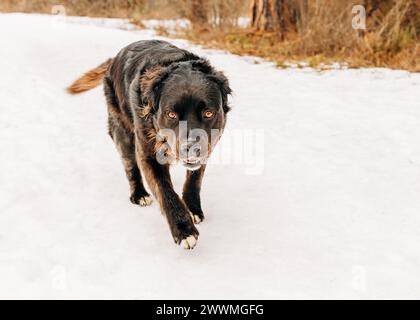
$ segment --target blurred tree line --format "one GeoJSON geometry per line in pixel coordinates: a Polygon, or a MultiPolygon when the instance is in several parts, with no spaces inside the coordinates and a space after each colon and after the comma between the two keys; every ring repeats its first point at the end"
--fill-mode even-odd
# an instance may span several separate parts
{"type": "Polygon", "coordinates": [[[376,26],[380,24],[381,20],[388,13],[393,10],[397,10],[396,15],[400,14],[401,24],[405,24],[410,23],[417,28],[419,27],[420,17],[420,0],[371,0],[349,1],[336,0],[332,1],[306,0],[251,0],[251,10],[250,14],[251,18],[251,25],[255,30],[266,31],[276,31],[283,34],[289,31],[295,31],[304,29],[307,25],[308,20],[310,19],[309,14],[313,17],[317,17],[321,11],[329,11],[333,13],[332,7],[339,5],[344,9],[357,4],[365,7],[367,22],[370,26],[376,26]]]}
{"type": "MultiPolygon", "coordinates": [[[[282,36],[291,32],[301,32],[311,25],[311,20],[318,18],[322,15],[329,14],[332,19],[343,16],[335,9],[347,10],[348,14],[352,5],[359,4],[365,6],[367,15],[368,23],[371,27],[380,25],[388,14],[394,10],[395,19],[399,19],[399,24],[405,25],[410,24],[419,32],[420,14],[420,0],[361,0],[357,1],[347,0],[60,0],[0,0],[0,10],[7,11],[40,12],[50,13],[53,5],[60,4],[64,5],[69,15],[82,15],[137,18],[145,17],[166,18],[188,18],[194,26],[201,26],[227,28],[237,26],[239,17],[244,16],[250,17],[249,27],[258,32],[274,32],[282,36]]],[[[317,23],[324,23],[319,18],[317,23]]]]}
{"type": "Polygon", "coordinates": [[[55,5],[63,5],[66,9],[67,14],[72,15],[135,18],[160,18],[165,19],[186,18],[196,25],[220,26],[231,25],[236,25],[240,15],[247,15],[247,6],[246,1],[240,0],[0,0],[0,11],[34,12],[51,13],[51,8],[55,5]]]}
{"type": "Polygon", "coordinates": [[[327,59],[344,59],[358,66],[368,65],[397,67],[412,70],[420,70],[420,0],[0,0],[0,11],[40,12],[51,13],[52,6],[58,4],[65,5],[67,15],[112,17],[129,18],[141,25],[141,19],[173,19],[184,18],[190,20],[192,28],[180,36],[184,36],[194,41],[226,49],[239,54],[248,54],[271,58],[280,61],[284,59],[302,59],[309,58],[320,64],[327,59]],[[353,30],[352,25],[353,14],[352,9],[354,5],[363,5],[366,12],[366,30],[353,30]]]}

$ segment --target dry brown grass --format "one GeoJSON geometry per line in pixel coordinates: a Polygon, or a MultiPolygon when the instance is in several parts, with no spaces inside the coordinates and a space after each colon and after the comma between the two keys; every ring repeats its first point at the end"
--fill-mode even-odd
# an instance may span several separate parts
{"type": "Polygon", "coordinates": [[[321,67],[336,62],[346,63],[350,67],[385,67],[420,72],[420,0],[400,0],[388,1],[388,6],[377,12],[367,20],[367,31],[361,32],[352,28],[352,3],[346,0],[319,0],[311,2],[307,10],[302,16],[302,20],[298,26],[297,31],[291,32],[282,38],[274,33],[259,33],[249,29],[232,28],[228,30],[190,30],[181,35],[191,40],[211,47],[224,49],[240,55],[254,55],[276,61],[280,67],[293,63],[315,67],[321,67]]]}
{"type": "Polygon", "coordinates": [[[64,5],[67,14],[73,16],[109,17],[124,18],[138,18],[146,16],[149,18],[164,19],[179,17],[179,12],[175,8],[173,1],[167,0],[58,0],[0,0],[0,11],[7,12],[45,13],[47,14],[51,13],[52,7],[57,4],[64,5]]]}

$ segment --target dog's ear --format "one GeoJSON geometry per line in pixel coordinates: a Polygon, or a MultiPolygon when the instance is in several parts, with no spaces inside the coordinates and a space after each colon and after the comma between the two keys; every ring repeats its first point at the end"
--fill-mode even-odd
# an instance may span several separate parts
{"type": "Polygon", "coordinates": [[[218,85],[222,96],[222,104],[224,112],[226,113],[231,109],[228,105],[228,97],[232,92],[231,88],[230,88],[228,79],[223,72],[217,71],[212,67],[208,60],[204,59],[200,59],[192,62],[192,68],[201,72],[208,75],[209,79],[214,82],[218,85]]]}
{"type": "Polygon", "coordinates": [[[159,105],[160,95],[163,83],[177,66],[175,65],[166,67],[160,66],[156,66],[148,70],[141,76],[140,81],[141,98],[143,106],[147,106],[148,111],[156,112],[159,105]]]}
{"type": "Polygon", "coordinates": [[[222,97],[222,106],[225,113],[229,112],[231,108],[229,107],[228,102],[228,95],[232,94],[232,91],[229,85],[229,82],[227,78],[222,71],[218,71],[210,75],[210,79],[218,84],[222,97]]]}
{"type": "Polygon", "coordinates": [[[206,74],[211,74],[215,72],[214,68],[211,66],[210,62],[206,59],[200,58],[202,59],[195,60],[191,63],[193,70],[199,71],[206,74]]]}

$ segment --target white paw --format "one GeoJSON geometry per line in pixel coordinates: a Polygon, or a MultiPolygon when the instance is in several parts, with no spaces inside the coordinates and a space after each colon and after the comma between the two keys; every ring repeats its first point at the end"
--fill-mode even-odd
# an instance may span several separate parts
{"type": "Polygon", "coordinates": [[[196,246],[197,242],[197,240],[194,236],[190,236],[185,239],[181,241],[181,245],[186,249],[188,250],[192,249],[196,246]]]}
{"type": "Polygon", "coordinates": [[[192,220],[194,224],[200,224],[202,222],[201,218],[197,215],[193,215],[190,211],[190,215],[192,220]]]}
{"type": "Polygon", "coordinates": [[[151,205],[152,201],[152,197],[150,196],[144,196],[146,197],[141,197],[139,201],[140,206],[142,206],[142,207],[151,205]]]}
{"type": "Polygon", "coordinates": [[[196,224],[200,224],[202,222],[201,218],[197,215],[193,215],[193,223],[196,224]]]}

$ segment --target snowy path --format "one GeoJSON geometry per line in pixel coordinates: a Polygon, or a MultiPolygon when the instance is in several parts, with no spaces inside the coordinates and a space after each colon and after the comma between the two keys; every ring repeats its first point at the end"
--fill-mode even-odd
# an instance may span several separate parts
{"type": "MultiPolygon", "coordinates": [[[[48,16],[0,15],[0,291],[0,297],[52,298],[365,298],[420,297],[420,75],[388,70],[355,70],[318,73],[310,70],[277,70],[268,63],[254,63],[252,59],[199,48],[181,40],[172,42],[208,57],[217,67],[226,71],[235,92],[228,127],[265,129],[264,173],[257,175],[246,175],[242,167],[235,165],[220,165],[209,168],[203,186],[203,205],[207,219],[200,227],[201,236],[197,248],[190,253],[173,245],[168,229],[156,205],[145,209],[131,205],[128,200],[128,187],[119,158],[106,132],[106,112],[102,90],[98,89],[77,97],[68,96],[63,90],[76,76],[114,55],[124,46],[134,41],[154,37],[151,31],[129,31],[84,24],[55,25],[48,16]]],[[[174,185],[181,187],[183,171],[175,167],[174,185]]]]}

